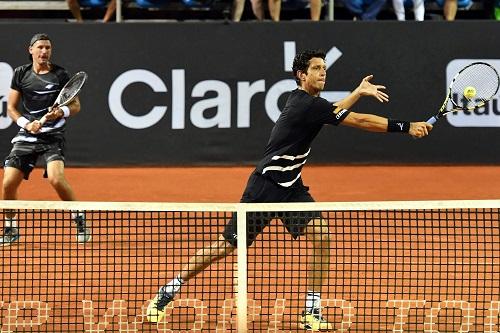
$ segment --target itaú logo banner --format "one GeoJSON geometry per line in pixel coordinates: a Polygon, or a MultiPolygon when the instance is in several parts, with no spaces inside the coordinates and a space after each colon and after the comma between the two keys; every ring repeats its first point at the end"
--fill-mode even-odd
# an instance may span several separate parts
{"type": "MultiPolygon", "coordinates": [[[[496,96],[491,99],[485,106],[470,112],[457,112],[446,116],[449,123],[455,127],[500,127],[500,92],[498,92],[496,96]]],[[[500,59],[455,59],[448,64],[446,71],[446,89],[454,76],[457,72],[470,63],[479,61],[489,63],[500,73],[500,59]]],[[[452,98],[460,98],[460,96],[452,96],[452,98]]],[[[451,103],[447,106],[450,108],[451,103]]]]}
{"type": "Polygon", "coordinates": [[[8,95],[10,88],[11,81],[13,76],[13,68],[9,64],[4,62],[0,62],[0,129],[5,129],[9,127],[12,123],[11,118],[7,114],[7,103],[8,95]]]}

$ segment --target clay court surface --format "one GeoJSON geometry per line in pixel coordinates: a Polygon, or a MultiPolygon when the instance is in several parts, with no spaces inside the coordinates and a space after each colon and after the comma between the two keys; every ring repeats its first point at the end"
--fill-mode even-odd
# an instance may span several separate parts
{"type": "MultiPolygon", "coordinates": [[[[1,332],[221,332],[234,332],[234,310],[231,299],[234,295],[234,257],[213,266],[195,280],[169,312],[170,323],[155,325],[144,323],[144,308],[159,286],[172,278],[190,255],[217,238],[226,216],[189,215],[160,213],[103,215],[95,212],[89,213],[94,235],[92,242],[83,246],[75,244],[72,226],[61,214],[48,217],[36,212],[28,219],[39,219],[25,229],[22,240],[18,245],[0,248],[3,256],[2,275],[1,332]],[[204,321],[201,330],[196,330],[196,321],[204,321]],[[164,223],[172,223],[175,227],[164,228],[164,223]],[[54,220],[59,228],[53,230],[54,220]]],[[[407,314],[412,326],[400,326],[414,333],[432,326],[437,332],[484,331],[486,317],[498,312],[486,312],[491,307],[496,311],[499,291],[498,280],[500,274],[498,212],[474,213],[470,216],[480,217],[480,223],[463,227],[461,217],[451,212],[452,222],[415,222],[414,214],[402,220],[397,216],[371,216],[369,221],[363,216],[332,217],[333,259],[334,266],[325,295],[331,300],[329,314],[337,329],[351,327],[350,332],[392,332],[398,308],[412,308],[407,314]],[[386,304],[389,299],[407,299],[402,303],[386,304]]],[[[303,173],[304,181],[317,201],[350,201],[500,199],[500,166],[307,166],[303,173]]],[[[67,168],[66,174],[80,201],[199,202],[238,202],[252,167],[196,167],[170,168],[67,168]]],[[[249,251],[249,297],[257,298],[250,305],[249,314],[255,321],[250,332],[267,332],[273,318],[280,320],[276,327],[284,331],[298,332],[297,315],[301,310],[305,288],[303,282],[307,277],[307,269],[298,255],[311,252],[310,244],[303,240],[292,242],[279,223],[274,223],[249,251]],[[286,300],[284,307],[278,304],[282,298],[286,300]],[[299,288],[300,296],[291,291],[299,288]]],[[[33,200],[57,200],[55,193],[42,175],[42,169],[36,169],[28,182],[22,184],[18,199],[33,200]]]]}
{"type": "MultiPolygon", "coordinates": [[[[366,201],[411,200],[480,199],[500,199],[500,166],[318,166],[305,166],[303,173],[304,183],[310,187],[310,192],[317,201],[366,201]]],[[[159,168],[67,168],[66,174],[80,201],[142,201],[165,202],[238,202],[253,167],[175,167],[159,168]]],[[[22,184],[19,194],[19,199],[32,200],[57,200],[57,197],[46,180],[42,179],[42,169],[35,169],[28,182],[22,184]]]]}

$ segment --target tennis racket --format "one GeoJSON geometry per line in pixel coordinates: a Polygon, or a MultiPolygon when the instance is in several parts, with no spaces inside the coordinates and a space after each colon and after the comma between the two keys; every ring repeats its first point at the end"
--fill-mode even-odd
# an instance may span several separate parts
{"type": "Polygon", "coordinates": [[[432,124],[449,113],[460,111],[472,111],[483,106],[499,91],[500,79],[498,72],[490,64],[483,62],[474,62],[461,69],[453,78],[449,86],[447,95],[442,105],[437,114],[427,120],[427,123],[432,124]],[[450,100],[453,106],[448,111],[447,106],[450,100]],[[455,95],[456,99],[451,97],[455,95]]]}
{"type": "MultiPolygon", "coordinates": [[[[49,111],[56,107],[59,107],[67,105],[72,102],[77,95],[78,95],[84,84],[87,78],[87,73],[80,71],[70,78],[70,80],[64,85],[51,108],[49,108],[49,111]]],[[[42,125],[47,121],[46,114],[39,120],[42,125]]]]}

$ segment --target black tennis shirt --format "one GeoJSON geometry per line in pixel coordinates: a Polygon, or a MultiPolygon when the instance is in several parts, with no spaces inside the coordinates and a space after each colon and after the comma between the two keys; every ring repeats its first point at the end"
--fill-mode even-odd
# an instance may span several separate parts
{"type": "Polygon", "coordinates": [[[311,149],[311,143],[325,124],[338,125],[348,115],[349,111],[343,110],[334,114],[335,106],[324,98],[312,96],[300,89],[297,89],[292,91],[281,114],[272,130],[263,158],[258,164],[256,168],[257,172],[261,173],[283,187],[291,187],[301,176],[301,171],[309,156],[311,149]]]}

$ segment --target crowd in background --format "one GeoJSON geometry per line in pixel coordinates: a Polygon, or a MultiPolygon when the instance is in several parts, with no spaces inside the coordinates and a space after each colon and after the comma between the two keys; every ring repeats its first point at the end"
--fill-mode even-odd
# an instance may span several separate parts
{"type": "MultiPolygon", "coordinates": [[[[426,12],[426,6],[429,0],[340,0],[341,4],[350,12],[353,20],[376,20],[382,10],[391,5],[395,18],[400,21],[404,21],[408,19],[419,21],[424,21],[426,12]]],[[[500,0],[430,0],[443,11],[441,13],[443,19],[449,21],[456,20],[458,10],[467,10],[471,8],[475,2],[481,1],[481,4],[485,12],[485,17],[500,20],[500,0]]],[[[80,7],[87,7],[98,6],[107,8],[102,21],[107,22],[113,20],[116,7],[116,0],[66,0],[73,16],[78,23],[83,21],[80,7]]],[[[266,19],[274,21],[280,21],[280,17],[282,6],[282,0],[249,0],[250,6],[253,15],[253,19],[261,21],[266,19]]],[[[322,10],[324,6],[323,0],[309,0],[308,6],[310,13],[310,19],[314,21],[318,21],[322,19],[322,10]]],[[[242,20],[242,16],[246,6],[246,0],[233,0],[230,19],[236,22],[242,20]]],[[[150,7],[161,6],[162,1],[168,0],[142,0],[138,3],[145,7],[150,7]]]]}
{"type": "MultiPolygon", "coordinates": [[[[347,19],[367,21],[381,19],[396,19],[400,21],[411,20],[422,21],[432,19],[439,19],[449,21],[463,18],[461,13],[472,12],[481,13],[479,18],[500,20],[500,0],[334,0],[336,9],[341,8],[346,14],[339,19],[347,19]],[[432,14],[428,9],[432,7],[432,14]]],[[[204,6],[210,9],[212,4],[222,2],[227,6],[226,19],[236,22],[243,20],[255,20],[259,21],[268,20],[277,22],[283,19],[283,9],[292,6],[302,6],[307,13],[305,18],[315,21],[328,19],[327,14],[327,0],[194,0],[121,0],[124,5],[132,3],[140,8],[151,9],[157,9],[178,1],[187,7],[200,8],[204,6]]],[[[89,10],[98,9],[101,16],[99,20],[105,23],[115,21],[116,5],[116,0],[65,0],[73,18],[69,21],[83,22],[89,10]]]]}

